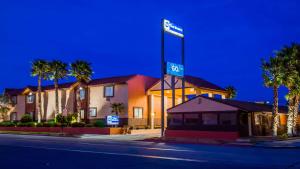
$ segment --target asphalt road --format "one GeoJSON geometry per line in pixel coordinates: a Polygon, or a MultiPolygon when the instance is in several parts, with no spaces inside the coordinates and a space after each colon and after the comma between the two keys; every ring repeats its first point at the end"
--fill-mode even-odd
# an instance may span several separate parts
{"type": "Polygon", "coordinates": [[[0,168],[5,169],[65,169],[121,169],[191,169],[195,168],[200,169],[216,169],[220,168],[233,169],[281,169],[290,168],[288,169],[300,168],[300,149],[270,149],[246,147],[201,145],[183,144],[169,144],[148,142],[136,141],[119,141],[90,139],[40,136],[18,135],[0,134],[0,168]]]}

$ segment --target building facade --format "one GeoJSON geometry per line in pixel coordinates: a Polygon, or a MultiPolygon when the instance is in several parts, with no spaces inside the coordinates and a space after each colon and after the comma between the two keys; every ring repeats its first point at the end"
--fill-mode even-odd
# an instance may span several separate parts
{"type": "MultiPolygon", "coordinates": [[[[58,92],[59,113],[65,115],[73,113],[79,113],[82,120],[89,122],[93,122],[97,120],[105,120],[108,115],[115,115],[110,106],[114,103],[122,103],[125,109],[118,114],[120,118],[120,126],[127,125],[136,128],[150,128],[160,127],[161,119],[161,112],[160,108],[161,104],[161,94],[160,87],[161,83],[159,79],[142,75],[131,75],[127,76],[111,77],[91,80],[89,83],[68,83],[60,84],[58,92]]],[[[30,86],[20,89],[6,89],[4,93],[10,97],[12,107],[9,113],[10,120],[17,121],[21,119],[24,114],[30,114],[34,120],[40,118],[44,121],[50,120],[54,118],[56,110],[55,101],[55,90],[53,85],[42,87],[42,105],[41,116],[38,112],[38,95],[36,86],[30,86]]],[[[185,90],[187,100],[189,96],[193,97],[197,95],[206,95],[210,97],[214,97],[226,98],[226,93],[224,89],[205,80],[197,77],[190,76],[186,76],[185,90]]],[[[171,102],[172,90],[165,84],[165,103],[166,110],[171,107],[171,102]]],[[[176,104],[180,104],[182,101],[180,81],[176,87],[175,93],[176,99],[176,104]]],[[[169,77],[166,77],[165,82],[171,81],[169,77]]],[[[167,120],[167,112],[165,117],[167,120]]],[[[177,79],[179,82],[181,79],[177,79]]]]}

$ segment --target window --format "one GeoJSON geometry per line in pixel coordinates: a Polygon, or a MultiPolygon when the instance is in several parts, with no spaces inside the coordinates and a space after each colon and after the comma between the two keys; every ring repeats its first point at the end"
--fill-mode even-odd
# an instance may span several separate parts
{"type": "Polygon", "coordinates": [[[12,112],[10,115],[10,120],[12,121],[16,121],[17,119],[17,113],[16,112],[12,112]]]}
{"type": "Polygon", "coordinates": [[[218,123],[218,115],[215,113],[203,113],[202,116],[203,125],[217,125],[218,123]]]}
{"type": "Polygon", "coordinates": [[[185,125],[197,125],[199,120],[199,118],[198,114],[186,114],[185,113],[184,118],[185,125]]]}
{"type": "Polygon", "coordinates": [[[82,89],[79,89],[80,100],[84,100],[85,98],[85,90],[81,88],[82,89]]]}
{"type": "Polygon", "coordinates": [[[237,117],[236,119],[236,114],[234,113],[221,113],[220,116],[220,124],[223,125],[236,125],[237,117]]]}
{"type": "Polygon", "coordinates": [[[104,89],[104,97],[113,97],[114,95],[114,86],[105,86],[104,89]]]}
{"type": "Polygon", "coordinates": [[[139,107],[135,107],[134,110],[134,118],[143,118],[143,108],[139,107]]]}
{"type": "Polygon", "coordinates": [[[34,103],[34,95],[30,94],[32,95],[28,95],[27,98],[27,103],[34,103]]]}
{"type": "Polygon", "coordinates": [[[182,114],[170,114],[168,115],[169,123],[171,126],[181,126],[182,124],[183,119],[182,118],[182,114]]]}
{"type": "Polygon", "coordinates": [[[11,101],[13,105],[17,104],[17,96],[12,96],[11,99],[11,101]]]}
{"type": "Polygon", "coordinates": [[[80,112],[80,118],[83,119],[84,119],[85,114],[85,110],[83,109],[81,109],[80,112]]]}
{"type": "Polygon", "coordinates": [[[90,108],[90,113],[89,111],[90,117],[96,117],[97,115],[97,108],[90,108]]]}

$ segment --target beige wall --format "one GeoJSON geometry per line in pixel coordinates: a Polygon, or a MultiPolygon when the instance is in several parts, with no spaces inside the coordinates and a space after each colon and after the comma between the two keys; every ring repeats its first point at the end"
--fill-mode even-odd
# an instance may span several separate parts
{"type": "Polygon", "coordinates": [[[111,97],[109,101],[108,102],[104,96],[104,87],[103,85],[99,86],[100,85],[94,86],[89,86],[90,99],[89,100],[89,107],[92,108],[94,107],[97,108],[97,117],[88,117],[91,119],[104,118],[108,115],[114,115],[114,113],[112,113],[111,106],[112,103],[123,103],[125,107],[125,112],[119,114],[120,118],[127,118],[128,109],[128,89],[127,84],[124,84],[120,85],[115,85],[114,88],[114,97],[111,97]]]}

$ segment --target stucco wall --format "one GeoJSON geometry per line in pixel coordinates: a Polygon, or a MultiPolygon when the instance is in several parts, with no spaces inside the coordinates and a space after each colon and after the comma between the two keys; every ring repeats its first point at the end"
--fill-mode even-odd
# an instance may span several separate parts
{"type": "Polygon", "coordinates": [[[93,86],[89,86],[90,99],[89,100],[89,107],[92,108],[94,107],[97,108],[97,117],[89,117],[89,119],[105,118],[107,115],[111,115],[113,114],[111,108],[111,103],[123,103],[125,107],[125,111],[124,112],[119,114],[120,118],[127,118],[127,116],[128,110],[127,112],[128,104],[128,89],[127,84],[119,84],[114,86],[114,96],[112,97],[108,100],[104,97],[104,87],[103,85],[93,86]]]}
{"type": "Polygon", "coordinates": [[[139,75],[137,75],[128,81],[128,101],[128,116],[129,118],[133,118],[133,111],[134,107],[142,107],[143,109],[143,119],[147,119],[149,115],[149,111],[148,102],[149,104],[148,97],[146,91],[153,83],[157,81],[157,79],[145,76],[139,75]]]}

